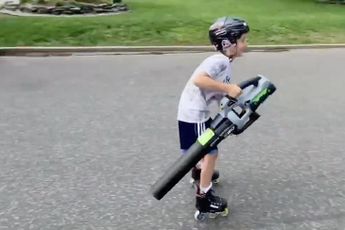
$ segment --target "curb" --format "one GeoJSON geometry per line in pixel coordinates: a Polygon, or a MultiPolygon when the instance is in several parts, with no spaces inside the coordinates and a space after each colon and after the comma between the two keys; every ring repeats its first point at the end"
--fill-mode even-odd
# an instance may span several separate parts
{"type": "MultiPolygon", "coordinates": [[[[0,47],[0,56],[59,56],[79,54],[91,54],[95,55],[114,54],[164,54],[169,53],[192,52],[213,52],[215,49],[211,46],[91,46],[87,47],[0,47]]],[[[312,49],[345,48],[345,44],[298,44],[294,45],[253,45],[248,47],[247,52],[264,52],[287,51],[293,49],[312,49]]]]}

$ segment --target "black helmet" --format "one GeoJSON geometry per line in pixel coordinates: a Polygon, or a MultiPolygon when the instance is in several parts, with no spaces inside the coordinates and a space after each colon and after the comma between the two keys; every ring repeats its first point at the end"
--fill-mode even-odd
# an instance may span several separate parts
{"type": "Polygon", "coordinates": [[[243,20],[238,18],[224,17],[217,19],[215,23],[212,24],[209,30],[209,37],[211,44],[215,46],[217,50],[222,51],[224,50],[222,49],[228,48],[231,44],[235,44],[238,38],[239,39],[242,35],[243,34],[249,32],[249,27],[247,23],[243,20]]]}

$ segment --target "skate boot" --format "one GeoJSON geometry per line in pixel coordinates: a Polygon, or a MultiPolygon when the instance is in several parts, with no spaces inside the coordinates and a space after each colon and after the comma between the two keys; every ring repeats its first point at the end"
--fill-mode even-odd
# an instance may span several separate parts
{"type": "MultiPolygon", "coordinates": [[[[198,184],[200,180],[201,169],[197,168],[198,167],[193,167],[191,171],[191,176],[190,183],[194,185],[198,184]]],[[[214,170],[214,172],[212,176],[212,183],[215,184],[219,183],[219,172],[218,170],[214,170]]]]}
{"type": "Polygon", "coordinates": [[[211,188],[206,194],[200,192],[199,186],[198,185],[196,196],[196,208],[197,210],[194,215],[195,220],[199,221],[203,221],[207,218],[214,218],[218,216],[219,215],[223,216],[227,216],[229,212],[227,206],[227,200],[218,196],[214,195],[214,190],[211,188]]]}

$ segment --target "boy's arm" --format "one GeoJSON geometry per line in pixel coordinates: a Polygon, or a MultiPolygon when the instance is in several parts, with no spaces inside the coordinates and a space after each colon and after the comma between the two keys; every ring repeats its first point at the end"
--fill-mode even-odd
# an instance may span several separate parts
{"type": "Polygon", "coordinates": [[[193,83],[198,87],[202,89],[211,90],[213,90],[223,92],[234,98],[236,98],[241,94],[242,90],[235,84],[225,84],[221,82],[219,82],[211,78],[208,74],[204,73],[200,73],[200,74],[196,76],[193,80],[193,83]]]}

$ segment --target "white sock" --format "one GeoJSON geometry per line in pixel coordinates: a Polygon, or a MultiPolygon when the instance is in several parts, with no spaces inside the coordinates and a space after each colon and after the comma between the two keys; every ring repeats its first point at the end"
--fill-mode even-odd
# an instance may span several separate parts
{"type": "Polygon", "coordinates": [[[197,168],[200,169],[202,168],[202,162],[200,160],[196,165],[197,168]]]}
{"type": "Polygon", "coordinates": [[[212,182],[211,181],[209,186],[205,188],[200,186],[200,192],[205,194],[210,190],[212,186],[212,182]]]}

